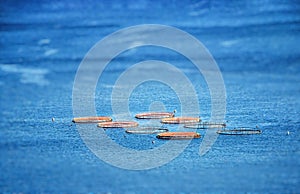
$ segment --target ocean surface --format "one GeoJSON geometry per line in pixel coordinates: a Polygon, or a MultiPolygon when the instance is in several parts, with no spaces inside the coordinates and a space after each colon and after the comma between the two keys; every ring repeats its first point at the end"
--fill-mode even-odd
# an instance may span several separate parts
{"type": "MultiPolygon", "coordinates": [[[[298,0],[252,1],[149,1],[141,0],[123,1],[119,0],[107,1],[78,0],[70,1],[34,1],[3,0],[0,4],[0,193],[184,193],[243,193],[247,192],[270,193],[300,193],[300,187],[300,35],[300,4],[298,0]],[[75,125],[71,121],[73,117],[73,106],[72,102],[73,86],[78,67],[88,51],[101,39],[118,30],[139,24],[158,24],[172,26],[189,33],[203,43],[214,58],[222,74],[226,91],[226,112],[224,121],[229,128],[240,127],[259,127],[263,132],[259,135],[237,136],[219,136],[206,155],[199,156],[199,147],[206,134],[206,130],[197,130],[203,137],[191,141],[183,152],[167,164],[147,170],[129,170],[116,167],[98,158],[83,141],[75,125]]],[[[172,64],[186,75],[195,88],[200,107],[200,117],[205,121],[210,121],[211,103],[210,91],[204,78],[186,58],[178,53],[165,49],[151,46],[125,51],[112,60],[99,79],[95,92],[95,102],[97,114],[118,117],[111,107],[111,97],[117,78],[132,65],[145,60],[159,60],[172,64]]],[[[175,91],[166,85],[152,80],[137,86],[128,100],[128,107],[133,121],[136,113],[152,110],[178,111],[176,115],[198,116],[181,111],[181,105],[175,91]]],[[[127,135],[123,129],[104,131],[108,136],[117,143],[125,147],[137,150],[150,150],[163,145],[166,141],[156,139],[155,135],[127,135]]],[[[172,131],[179,130],[173,125],[167,127],[172,131]]],[[[137,121],[141,124],[150,124],[145,121],[137,121]]],[[[121,162],[126,163],[126,159],[120,158],[121,162]]],[[[104,150],[110,148],[98,147],[104,150]]]]}

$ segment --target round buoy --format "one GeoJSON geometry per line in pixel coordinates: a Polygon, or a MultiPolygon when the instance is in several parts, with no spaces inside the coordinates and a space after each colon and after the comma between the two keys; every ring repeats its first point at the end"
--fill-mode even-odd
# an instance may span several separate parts
{"type": "Polygon", "coordinates": [[[162,139],[187,139],[200,138],[200,134],[199,134],[195,132],[163,132],[165,133],[161,133],[157,135],[157,138],[162,139]]]}
{"type": "Polygon", "coordinates": [[[202,120],[198,117],[176,117],[172,118],[165,118],[161,120],[161,123],[166,124],[181,124],[194,123],[198,123],[202,120]]]}
{"type": "Polygon", "coordinates": [[[137,127],[138,125],[138,123],[133,121],[116,121],[112,122],[106,122],[98,123],[97,127],[98,125],[98,127],[107,128],[126,128],[137,127]]]}
{"type": "Polygon", "coordinates": [[[83,117],[73,118],[72,122],[77,123],[94,123],[107,122],[112,121],[112,118],[105,116],[97,116],[93,117],[83,117]]]}

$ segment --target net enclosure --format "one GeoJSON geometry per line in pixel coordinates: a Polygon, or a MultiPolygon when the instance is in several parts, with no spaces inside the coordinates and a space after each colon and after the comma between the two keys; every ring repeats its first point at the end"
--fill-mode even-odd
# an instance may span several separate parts
{"type": "Polygon", "coordinates": [[[138,123],[133,121],[114,121],[112,122],[108,122],[98,123],[98,125],[96,126],[103,128],[126,128],[137,127],[138,125],[138,123]]]}
{"type": "Polygon", "coordinates": [[[155,126],[151,127],[152,126],[142,126],[144,127],[130,128],[126,130],[126,133],[135,134],[155,134],[165,132],[169,131],[168,130],[167,128],[155,126]]]}
{"type": "Polygon", "coordinates": [[[214,128],[224,128],[226,127],[226,123],[222,123],[206,122],[201,122],[199,123],[193,123],[184,125],[185,128],[203,129],[214,128]]]}
{"type": "Polygon", "coordinates": [[[135,118],[140,119],[156,119],[169,118],[174,117],[174,112],[143,112],[145,113],[140,113],[135,115],[135,118]]]}
{"type": "Polygon", "coordinates": [[[198,117],[175,117],[171,118],[165,118],[161,120],[161,123],[166,124],[181,124],[194,123],[198,123],[202,120],[198,117]]]}
{"type": "Polygon", "coordinates": [[[217,133],[223,135],[249,135],[260,134],[263,132],[259,129],[255,128],[256,129],[250,128],[241,127],[241,128],[228,129],[218,130],[217,133]]]}
{"type": "Polygon", "coordinates": [[[94,123],[107,122],[112,121],[112,118],[111,117],[103,116],[96,116],[92,117],[80,117],[74,118],[73,117],[72,122],[77,123],[94,123]]]}
{"type": "Polygon", "coordinates": [[[199,134],[195,132],[163,132],[165,133],[161,133],[157,135],[157,138],[162,139],[173,140],[190,139],[196,138],[200,138],[200,134],[199,134]]]}

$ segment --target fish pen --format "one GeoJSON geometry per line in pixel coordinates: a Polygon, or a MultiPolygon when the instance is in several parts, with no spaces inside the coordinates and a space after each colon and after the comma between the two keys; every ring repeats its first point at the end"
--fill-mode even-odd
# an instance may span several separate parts
{"type": "Polygon", "coordinates": [[[161,120],[161,123],[166,124],[183,124],[194,123],[198,123],[202,120],[198,117],[176,117],[172,118],[165,118],[161,120]]]}
{"type": "Polygon", "coordinates": [[[104,128],[128,128],[137,127],[138,125],[138,123],[133,121],[116,121],[112,122],[108,122],[98,123],[97,127],[104,128]]]}
{"type": "Polygon", "coordinates": [[[222,130],[218,130],[217,133],[223,135],[249,135],[260,134],[263,132],[259,129],[245,128],[244,127],[242,128],[226,129],[222,130]]]}
{"type": "Polygon", "coordinates": [[[74,118],[73,117],[72,122],[77,123],[93,123],[108,122],[112,121],[112,118],[111,117],[103,116],[96,116],[92,117],[82,117],[74,118]]]}
{"type": "Polygon", "coordinates": [[[175,113],[173,112],[147,112],[143,113],[140,113],[135,115],[135,118],[140,119],[156,119],[169,118],[174,117],[175,113]]]}
{"type": "Polygon", "coordinates": [[[165,132],[169,131],[167,130],[169,129],[162,127],[158,127],[142,126],[144,127],[131,128],[126,130],[126,133],[135,134],[155,134],[165,132]]]}
{"type": "Polygon", "coordinates": [[[158,139],[175,140],[180,140],[189,139],[200,138],[200,134],[199,134],[195,132],[163,132],[165,133],[161,133],[156,136],[158,139]]]}
{"type": "Polygon", "coordinates": [[[199,123],[193,123],[184,125],[185,128],[201,129],[216,128],[224,128],[226,127],[226,123],[221,123],[205,122],[201,122],[199,123]]]}

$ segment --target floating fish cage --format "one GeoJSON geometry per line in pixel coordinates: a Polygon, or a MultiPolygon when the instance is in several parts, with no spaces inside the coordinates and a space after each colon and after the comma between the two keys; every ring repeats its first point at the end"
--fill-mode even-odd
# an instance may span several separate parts
{"type": "Polygon", "coordinates": [[[138,123],[133,121],[115,121],[113,122],[108,122],[98,123],[98,125],[96,126],[103,128],[128,128],[137,127],[138,125],[138,123]]]}
{"type": "Polygon", "coordinates": [[[166,124],[183,124],[194,123],[198,123],[202,120],[198,117],[175,117],[171,118],[165,118],[161,120],[161,123],[166,124]]]}
{"type": "Polygon", "coordinates": [[[156,119],[169,118],[174,117],[174,112],[146,112],[144,113],[140,113],[135,115],[135,118],[140,119],[156,119]]]}
{"type": "Polygon", "coordinates": [[[261,134],[262,131],[258,129],[246,128],[233,128],[235,129],[230,129],[218,130],[217,133],[223,135],[246,135],[261,134]]]}
{"type": "Polygon", "coordinates": [[[93,123],[108,122],[112,121],[112,118],[111,117],[103,116],[96,116],[94,117],[83,117],[73,118],[72,122],[77,123],[93,123]]]}
{"type": "Polygon", "coordinates": [[[199,134],[195,132],[163,132],[165,133],[161,133],[156,136],[156,137],[160,139],[173,140],[178,140],[189,139],[200,138],[200,134],[199,134]]]}
{"type": "Polygon", "coordinates": [[[216,128],[225,128],[226,126],[226,124],[224,123],[217,123],[205,122],[201,122],[199,123],[193,123],[184,125],[185,128],[201,129],[216,128]]]}
{"type": "Polygon", "coordinates": [[[126,133],[135,134],[155,134],[165,132],[169,131],[168,130],[167,128],[159,127],[154,127],[142,126],[144,127],[131,128],[126,130],[126,133]]]}

